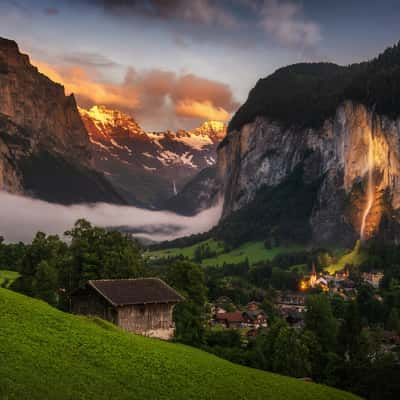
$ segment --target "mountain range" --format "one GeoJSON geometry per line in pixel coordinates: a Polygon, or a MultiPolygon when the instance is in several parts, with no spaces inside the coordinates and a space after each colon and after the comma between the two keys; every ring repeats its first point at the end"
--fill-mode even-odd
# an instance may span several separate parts
{"type": "Polygon", "coordinates": [[[350,244],[360,238],[366,240],[375,237],[398,242],[400,235],[400,47],[396,45],[370,61],[344,67],[329,63],[302,63],[282,68],[258,82],[226,128],[220,121],[210,121],[191,131],[147,132],[130,115],[98,105],[88,110],[78,107],[73,96],[65,96],[64,88],[46,77],[30,64],[28,56],[21,54],[15,42],[0,38],[0,188],[16,193],[23,193],[46,200],[65,204],[100,201],[170,210],[190,216],[224,198],[223,214],[219,225],[212,231],[213,235],[233,244],[259,238],[274,243],[283,241],[350,244]]]}
{"type": "Polygon", "coordinates": [[[124,196],[131,204],[142,204],[152,207],[156,207],[175,195],[188,181],[205,168],[214,166],[216,162],[216,148],[225,136],[226,130],[224,123],[217,121],[207,121],[198,128],[190,131],[185,130],[157,132],[146,132],[132,117],[117,110],[113,110],[103,106],[93,106],[89,111],[79,107],[80,114],[88,132],[96,169],[104,174],[110,181],[124,196]]]}
{"type": "Polygon", "coordinates": [[[167,200],[172,205],[174,195],[197,174],[205,168],[214,166],[216,162],[216,148],[227,132],[225,125],[218,121],[208,121],[198,128],[191,131],[180,130],[176,132],[145,132],[133,118],[119,111],[99,105],[87,110],[78,107],[73,95],[66,96],[63,86],[52,81],[31,64],[28,56],[19,52],[16,42],[0,38],[0,188],[15,193],[21,193],[52,202],[64,204],[102,202],[121,204],[131,204],[147,208],[161,208],[167,200]]]}

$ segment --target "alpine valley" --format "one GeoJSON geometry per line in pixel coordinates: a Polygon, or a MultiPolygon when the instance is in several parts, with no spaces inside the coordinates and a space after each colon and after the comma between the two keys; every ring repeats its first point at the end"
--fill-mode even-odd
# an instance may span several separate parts
{"type": "Polygon", "coordinates": [[[400,101],[400,49],[398,45],[388,49],[374,60],[344,67],[329,63],[298,64],[286,67],[259,81],[232,119],[227,130],[221,121],[209,121],[191,131],[147,132],[130,116],[120,111],[99,105],[86,109],[78,107],[73,95],[65,96],[64,88],[46,77],[30,64],[28,56],[21,54],[15,41],[0,39],[0,188],[15,193],[23,193],[46,200],[66,204],[98,201],[169,210],[186,215],[191,215],[216,203],[219,198],[224,198],[223,212],[220,224],[209,234],[236,246],[250,240],[263,240],[328,244],[334,242],[350,245],[360,238],[367,239],[377,236],[397,242],[399,238],[400,204],[400,101]]]}
{"type": "Polygon", "coordinates": [[[77,400],[285,400],[400,400],[400,43],[384,49],[400,36],[400,0],[357,0],[341,2],[289,0],[145,0],[0,0],[0,33],[12,39],[0,38],[0,400],[42,399],[77,400]],[[318,58],[339,62],[301,62],[318,58]]]}
{"type": "MultiPolygon", "coordinates": [[[[145,132],[133,118],[119,111],[96,105],[88,110],[78,107],[73,95],[65,96],[64,88],[43,75],[31,64],[27,55],[21,54],[16,43],[6,39],[0,39],[0,188],[13,193],[21,193],[52,202],[67,204],[89,202],[106,202],[120,204],[130,204],[147,208],[175,208],[173,197],[193,178],[205,168],[213,169],[216,163],[216,148],[226,134],[226,126],[220,121],[208,121],[192,131],[180,130],[176,132],[145,132]]],[[[186,214],[192,214],[200,208],[198,204],[186,208],[186,214]]]]}

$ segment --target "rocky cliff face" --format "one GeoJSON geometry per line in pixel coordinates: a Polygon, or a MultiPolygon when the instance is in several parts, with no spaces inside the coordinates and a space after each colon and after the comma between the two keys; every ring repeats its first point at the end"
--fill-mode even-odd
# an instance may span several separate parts
{"type": "Polygon", "coordinates": [[[73,96],[65,96],[64,88],[38,72],[37,68],[31,65],[28,56],[20,53],[17,44],[12,41],[0,38],[0,189],[26,193],[52,201],[59,201],[65,203],[80,201],[122,201],[119,196],[101,175],[92,170],[93,163],[89,138],[82,122],[73,96]]]}
{"type": "Polygon", "coordinates": [[[15,42],[0,38],[0,113],[8,118],[17,125],[31,131],[30,139],[33,147],[45,147],[54,152],[65,154],[68,149],[70,156],[89,166],[91,161],[89,142],[87,135],[78,113],[74,97],[65,95],[63,86],[53,82],[44,75],[38,72],[37,68],[31,65],[28,56],[20,53],[15,42]]]}
{"type": "Polygon", "coordinates": [[[117,110],[113,110],[103,106],[94,106],[89,110],[79,109],[83,121],[89,134],[95,165],[98,170],[104,173],[112,183],[120,188],[133,203],[137,202],[148,205],[162,205],[165,200],[173,196],[192,178],[205,168],[215,165],[217,146],[226,135],[226,127],[221,121],[207,121],[200,127],[191,131],[180,130],[176,132],[167,131],[163,132],[146,132],[132,117],[117,110]]]}
{"type": "Polygon", "coordinates": [[[192,179],[175,195],[162,204],[162,208],[168,210],[181,214],[191,216],[214,205],[218,202],[220,196],[219,188],[216,179],[216,167],[212,166],[204,169],[201,171],[192,179]]]}
{"type": "MultiPolygon", "coordinates": [[[[289,127],[272,121],[265,117],[258,117],[252,122],[244,125],[238,130],[232,130],[218,152],[217,176],[222,185],[225,198],[223,218],[227,218],[235,212],[252,203],[261,187],[276,187],[289,178],[298,166],[302,164],[302,178],[304,182],[319,182],[311,213],[308,218],[314,242],[324,243],[336,241],[349,243],[360,237],[369,238],[378,234],[383,223],[398,224],[400,205],[400,119],[394,120],[377,114],[363,105],[348,101],[341,104],[333,117],[326,120],[321,128],[301,128],[289,127]]],[[[399,239],[397,233],[394,238],[399,239]]]]}

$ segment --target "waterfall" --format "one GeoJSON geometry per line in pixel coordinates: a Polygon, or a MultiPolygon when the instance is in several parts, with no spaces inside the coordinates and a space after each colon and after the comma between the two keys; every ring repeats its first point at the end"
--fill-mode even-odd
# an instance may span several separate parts
{"type": "Polygon", "coordinates": [[[373,179],[374,159],[374,137],[373,133],[374,125],[374,107],[371,113],[371,117],[369,133],[368,138],[368,167],[367,190],[367,203],[363,213],[361,226],[360,233],[361,240],[365,240],[366,236],[366,232],[365,231],[367,218],[372,208],[374,202],[374,198],[375,192],[373,179]]]}
{"type": "Polygon", "coordinates": [[[174,195],[177,195],[178,193],[175,182],[175,179],[173,182],[173,191],[174,195]]]}

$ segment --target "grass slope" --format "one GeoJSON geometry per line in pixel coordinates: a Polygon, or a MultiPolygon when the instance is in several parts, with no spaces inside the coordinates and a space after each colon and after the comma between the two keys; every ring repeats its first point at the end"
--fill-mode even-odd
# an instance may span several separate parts
{"type": "Polygon", "coordinates": [[[181,255],[193,259],[195,254],[196,248],[202,245],[208,245],[211,250],[217,252],[216,256],[202,260],[201,264],[205,266],[212,266],[223,265],[224,263],[235,264],[242,262],[247,258],[250,264],[254,264],[261,261],[270,260],[278,254],[279,254],[304,250],[304,246],[296,245],[281,247],[277,247],[270,249],[265,248],[263,241],[255,241],[246,243],[228,252],[224,252],[224,247],[222,243],[213,239],[209,239],[191,246],[180,248],[172,248],[163,250],[148,252],[149,257],[163,258],[174,257],[181,255]]]}
{"type": "Polygon", "coordinates": [[[7,282],[6,286],[8,287],[19,277],[19,273],[15,271],[5,270],[0,270],[0,286],[1,286],[5,283],[3,282],[7,282]]]}
{"type": "Polygon", "coordinates": [[[353,250],[342,255],[336,264],[332,264],[325,268],[330,274],[334,274],[335,272],[343,269],[346,265],[350,265],[358,266],[367,259],[367,255],[361,247],[360,241],[357,242],[353,250]]]}
{"type": "Polygon", "coordinates": [[[0,289],[0,399],[19,399],[41,400],[118,399],[257,399],[292,400],[309,399],[350,400],[358,397],[334,389],[236,365],[191,347],[159,341],[126,333],[103,321],[84,318],[63,313],[40,301],[29,298],[5,289],[0,289]]]}

